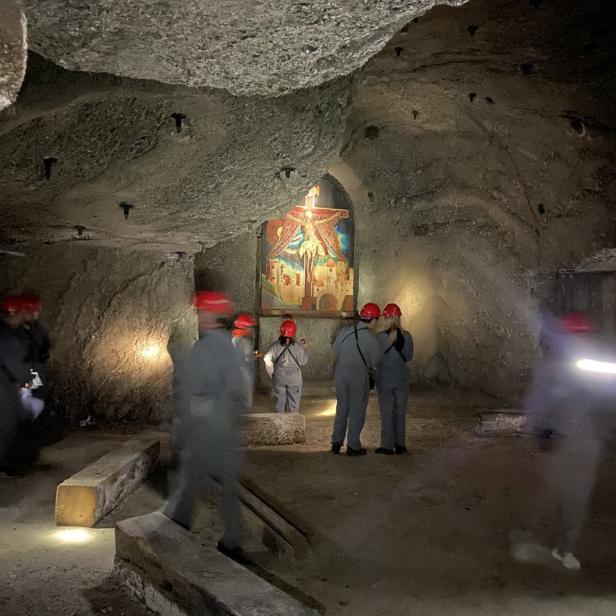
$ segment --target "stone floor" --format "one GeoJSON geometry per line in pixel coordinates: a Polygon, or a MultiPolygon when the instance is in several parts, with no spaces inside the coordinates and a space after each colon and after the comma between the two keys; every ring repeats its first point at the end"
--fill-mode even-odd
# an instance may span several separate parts
{"type": "MultiPolygon", "coordinates": [[[[509,531],[525,523],[538,490],[542,456],[532,439],[521,437],[484,438],[473,435],[478,410],[495,407],[494,401],[457,390],[414,392],[409,407],[408,436],[410,456],[346,458],[327,452],[335,404],[332,400],[304,400],[303,411],[307,418],[306,444],[251,449],[247,454],[246,473],[285,515],[311,534],[314,548],[311,560],[288,562],[257,551],[253,558],[296,595],[324,607],[327,613],[358,616],[421,615],[491,616],[497,614],[532,616],[614,615],[616,607],[616,565],[613,551],[616,535],[612,513],[616,508],[615,458],[606,458],[580,549],[583,570],[578,573],[520,565],[509,559],[509,531]]],[[[110,577],[113,552],[113,521],[159,508],[167,488],[164,468],[94,529],[74,536],[58,534],[52,520],[55,484],[108,451],[122,436],[91,431],[76,433],[43,453],[41,464],[28,477],[0,482],[0,615],[19,616],[46,614],[142,616],[146,611],[131,603],[110,577]]],[[[202,542],[213,541],[221,529],[209,498],[197,514],[195,528],[202,542]]],[[[378,445],[379,426],[376,401],[372,399],[363,443],[372,449],[378,445]]],[[[271,400],[259,397],[256,406],[263,411],[271,400]]]]}

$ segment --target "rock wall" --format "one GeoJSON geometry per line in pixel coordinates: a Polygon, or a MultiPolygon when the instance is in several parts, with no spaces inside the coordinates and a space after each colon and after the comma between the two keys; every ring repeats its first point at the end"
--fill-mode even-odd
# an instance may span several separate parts
{"type": "MultiPolygon", "coordinates": [[[[460,9],[437,8],[404,28],[366,68],[367,77],[355,96],[347,142],[340,161],[329,168],[349,194],[354,205],[359,276],[358,303],[394,301],[402,306],[405,324],[415,336],[416,356],[411,373],[416,382],[441,381],[483,391],[512,402],[523,393],[537,353],[538,303],[546,292],[534,274],[563,266],[574,267],[585,257],[616,242],[616,165],[612,154],[616,145],[616,79],[610,50],[616,47],[613,6],[605,0],[584,5],[569,0],[560,4],[473,0],[460,9]]],[[[312,323],[322,344],[331,333],[325,320],[312,323]]],[[[332,360],[324,354],[319,363],[328,370],[332,360]]],[[[264,324],[263,332],[275,333],[274,324],[264,324]]],[[[252,249],[242,260],[254,259],[252,249]]]]}
{"type": "Polygon", "coordinates": [[[26,21],[21,0],[4,0],[0,6],[0,111],[14,102],[21,86],[26,71],[27,47],[26,21]]]}
{"type": "Polygon", "coordinates": [[[406,312],[424,300],[436,323],[433,369],[438,378],[514,401],[523,392],[536,350],[538,288],[534,290],[531,273],[538,269],[572,266],[599,247],[615,243],[616,168],[611,153],[615,147],[614,74],[605,64],[615,36],[603,23],[614,14],[608,3],[550,5],[501,1],[496,9],[492,3],[475,0],[457,10],[436,9],[401,32],[367,68],[368,77],[355,99],[349,141],[342,158],[362,182],[371,204],[370,274],[363,283],[376,291],[381,284],[389,284],[406,312]]]}
{"type": "Polygon", "coordinates": [[[91,417],[100,422],[135,420],[156,422],[167,418],[171,389],[172,359],[195,339],[197,325],[189,302],[193,291],[193,261],[190,257],[143,251],[112,251],[88,246],[88,242],[75,242],[68,245],[31,247],[24,258],[0,256],[0,292],[13,292],[26,288],[37,290],[43,298],[42,322],[49,330],[53,345],[50,372],[51,395],[54,407],[72,421],[91,417]]]}

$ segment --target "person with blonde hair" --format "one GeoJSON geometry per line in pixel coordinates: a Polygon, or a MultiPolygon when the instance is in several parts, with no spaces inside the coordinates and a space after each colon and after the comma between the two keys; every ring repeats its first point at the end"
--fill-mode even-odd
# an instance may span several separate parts
{"type": "Polygon", "coordinates": [[[407,364],[412,359],[414,350],[412,335],[401,327],[401,319],[402,313],[398,305],[391,303],[383,309],[383,320],[384,330],[379,333],[377,338],[383,352],[383,356],[376,373],[376,385],[381,421],[381,447],[376,449],[376,453],[386,455],[407,453],[406,440],[406,409],[409,392],[409,375],[407,364]]]}

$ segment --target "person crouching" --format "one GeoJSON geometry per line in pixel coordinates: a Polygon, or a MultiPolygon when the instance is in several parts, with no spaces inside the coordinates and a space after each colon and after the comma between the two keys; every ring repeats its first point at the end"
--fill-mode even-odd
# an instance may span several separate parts
{"type": "Polygon", "coordinates": [[[308,356],[307,342],[303,339],[300,344],[294,340],[298,329],[294,321],[286,320],[281,325],[279,339],[270,346],[264,357],[264,361],[267,373],[272,378],[274,394],[276,398],[275,411],[279,413],[288,411],[299,412],[302,389],[302,376],[301,367],[307,364],[308,356]]]}

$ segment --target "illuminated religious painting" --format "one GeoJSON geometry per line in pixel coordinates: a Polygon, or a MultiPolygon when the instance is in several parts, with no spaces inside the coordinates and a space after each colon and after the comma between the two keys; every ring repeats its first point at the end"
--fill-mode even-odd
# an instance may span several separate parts
{"type": "Polygon", "coordinates": [[[349,316],[354,310],[353,220],[351,207],[345,192],[335,180],[326,176],[319,185],[313,187],[305,197],[302,203],[296,205],[281,218],[268,221],[264,224],[260,254],[261,310],[263,314],[302,314],[318,316],[349,316]]]}

